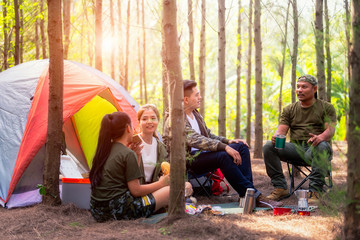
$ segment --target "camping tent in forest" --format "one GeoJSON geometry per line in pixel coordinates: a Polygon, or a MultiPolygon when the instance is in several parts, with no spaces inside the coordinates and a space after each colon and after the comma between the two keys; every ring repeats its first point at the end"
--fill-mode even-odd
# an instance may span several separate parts
{"type": "MultiPolygon", "coordinates": [[[[42,201],[36,186],[43,183],[43,171],[45,156],[45,148],[48,116],[49,76],[49,60],[37,60],[18,65],[0,73],[0,204],[9,208],[29,205],[42,201]]],[[[129,114],[135,127],[137,127],[136,112],[139,106],[133,98],[127,93],[125,89],[105,74],[91,67],[71,61],[64,61],[63,128],[66,149],[88,170],[95,151],[101,119],[105,114],[117,111],[123,111],[129,114]]]]}

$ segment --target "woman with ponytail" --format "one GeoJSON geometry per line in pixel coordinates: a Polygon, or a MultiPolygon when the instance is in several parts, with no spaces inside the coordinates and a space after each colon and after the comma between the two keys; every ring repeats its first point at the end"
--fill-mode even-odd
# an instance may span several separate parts
{"type": "Polygon", "coordinates": [[[155,183],[141,185],[140,180],[144,177],[139,167],[140,163],[142,145],[139,143],[132,143],[133,131],[130,117],[125,112],[113,112],[115,113],[105,115],[102,121],[99,135],[98,144],[90,173],[90,178],[92,191],[91,195],[90,208],[92,214],[96,221],[101,222],[113,219],[133,219],[150,216],[154,212],[167,205],[169,196],[169,184],[170,180],[168,175],[160,177],[155,183]]]}

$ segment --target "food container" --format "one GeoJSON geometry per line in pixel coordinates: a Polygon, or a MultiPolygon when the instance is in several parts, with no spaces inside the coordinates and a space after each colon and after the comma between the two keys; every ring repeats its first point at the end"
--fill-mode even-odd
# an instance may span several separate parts
{"type": "Polygon", "coordinates": [[[291,214],[291,212],[292,208],[280,207],[274,207],[274,215],[282,215],[291,214]]]}

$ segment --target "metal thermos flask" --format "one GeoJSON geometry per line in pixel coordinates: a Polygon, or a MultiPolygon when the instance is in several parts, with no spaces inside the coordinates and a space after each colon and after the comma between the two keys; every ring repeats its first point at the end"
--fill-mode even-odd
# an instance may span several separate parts
{"type": "Polygon", "coordinates": [[[247,190],[245,196],[245,201],[243,210],[243,214],[247,214],[252,213],[254,206],[255,199],[254,197],[255,189],[251,188],[247,188],[247,190]]]}

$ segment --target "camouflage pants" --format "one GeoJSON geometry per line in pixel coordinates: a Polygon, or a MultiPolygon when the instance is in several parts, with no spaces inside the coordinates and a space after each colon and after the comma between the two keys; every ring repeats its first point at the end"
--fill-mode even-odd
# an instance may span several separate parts
{"type": "Polygon", "coordinates": [[[107,221],[112,219],[119,220],[125,219],[126,220],[135,219],[143,217],[148,217],[154,212],[155,208],[155,199],[152,194],[141,197],[134,198],[128,191],[120,197],[113,199],[109,201],[98,201],[91,199],[90,204],[90,210],[92,215],[97,222],[102,222],[107,221]]]}

